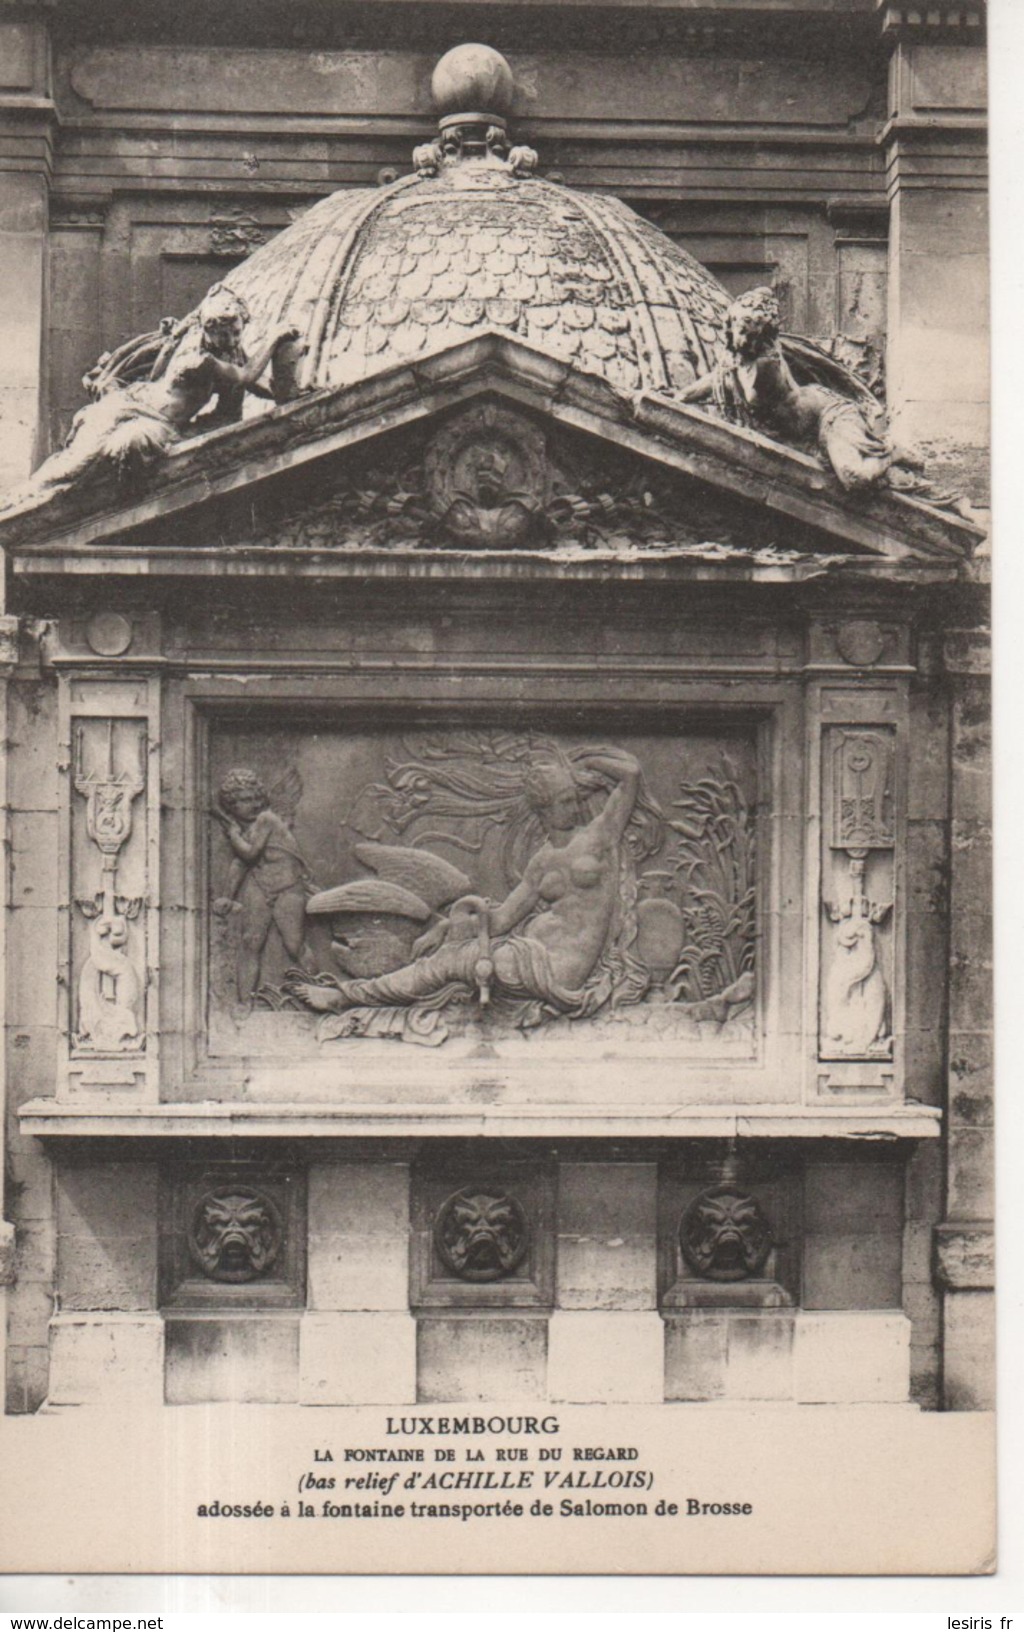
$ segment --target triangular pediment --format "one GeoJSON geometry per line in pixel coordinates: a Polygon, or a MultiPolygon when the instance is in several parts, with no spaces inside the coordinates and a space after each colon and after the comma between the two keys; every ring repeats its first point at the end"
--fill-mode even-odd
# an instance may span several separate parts
{"type": "Polygon", "coordinates": [[[889,490],[850,496],[815,458],[655,393],[625,398],[605,382],[495,332],[350,387],[324,391],[177,445],[133,487],[118,484],[110,474],[0,515],[0,543],[28,572],[54,554],[97,556],[171,552],[175,557],[299,552],[304,558],[417,554],[563,559],[657,561],[785,574],[817,562],[952,577],[982,535],[958,517],[889,490]]]}

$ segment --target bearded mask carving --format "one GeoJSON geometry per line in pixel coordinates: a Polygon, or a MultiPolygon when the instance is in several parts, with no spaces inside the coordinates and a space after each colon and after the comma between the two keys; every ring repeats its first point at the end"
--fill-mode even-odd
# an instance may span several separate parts
{"type": "Polygon", "coordinates": [[[262,1276],[276,1261],[282,1245],[282,1228],[277,1209],[269,1199],[257,1190],[239,1186],[228,1186],[206,1193],[196,1206],[189,1235],[189,1248],[194,1260],[210,1279],[233,1284],[248,1282],[262,1276]]]}
{"type": "Polygon", "coordinates": [[[524,1259],[528,1243],[528,1227],[521,1205],[510,1195],[474,1191],[468,1188],[451,1196],[440,1209],[435,1226],[435,1242],[438,1253],[446,1267],[460,1279],[471,1282],[491,1282],[511,1275],[524,1259]]]}
{"type": "Polygon", "coordinates": [[[764,1265],[772,1245],[771,1229],[754,1197],[730,1184],[720,1184],[706,1190],[696,1197],[685,1213],[680,1227],[680,1240],[685,1261],[702,1278],[717,1281],[738,1281],[758,1274],[764,1265]]]}

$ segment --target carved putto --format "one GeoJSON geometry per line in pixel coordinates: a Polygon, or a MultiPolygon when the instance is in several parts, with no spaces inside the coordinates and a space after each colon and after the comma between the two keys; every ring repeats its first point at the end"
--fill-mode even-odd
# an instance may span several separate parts
{"type": "Polygon", "coordinates": [[[240,1284],[258,1279],[273,1267],[279,1256],[283,1242],[283,1228],[280,1214],[270,1197],[255,1188],[243,1185],[224,1185],[204,1194],[195,1207],[188,1232],[188,1247],[193,1260],[209,1279],[230,1284],[240,1284]]]}
{"type": "Polygon", "coordinates": [[[434,1231],[436,1249],[444,1266],[459,1279],[473,1283],[493,1282],[512,1275],[524,1259],[529,1243],[529,1231],[524,1211],[515,1197],[507,1193],[468,1186],[448,1198],[439,1210],[434,1231]]]}
{"type": "Polygon", "coordinates": [[[292,825],[302,791],[302,781],[294,769],[287,770],[268,792],[255,771],[248,767],[236,767],[226,774],[211,813],[224,834],[231,856],[224,892],[213,900],[212,911],[221,918],[237,913],[240,923],[236,970],[237,999],[242,1008],[251,1005],[262,982],[262,958],[272,931],[276,932],[290,958],[305,966],[310,959],[305,943],[305,902],[314,889],[311,873],[295,842],[292,825]]]}
{"type": "Polygon", "coordinates": [[[732,1179],[725,1179],[701,1192],[687,1208],[680,1225],[680,1245],[687,1264],[701,1278],[719,1282],[733,1282],[757,1276],[765,1265],[772,1245],[770,1226],[755,1198],[732,1179]]]}

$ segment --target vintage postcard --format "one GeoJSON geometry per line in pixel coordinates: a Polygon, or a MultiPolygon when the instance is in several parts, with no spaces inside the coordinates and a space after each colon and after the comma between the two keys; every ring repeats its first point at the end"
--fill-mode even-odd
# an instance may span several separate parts
{"type": "Polygon", "coordinates": [[[2,1567],[10,1571],[983,1574],[995,1561],[986,84],[985,0],[761,0],[461,8],[414,0],[326,8],[309,0],[197,9],[93,0],[0,17],[0,271],[7,313],[0,390],[5,1012],[2,1269],[6,1373],[2,1567]]]}

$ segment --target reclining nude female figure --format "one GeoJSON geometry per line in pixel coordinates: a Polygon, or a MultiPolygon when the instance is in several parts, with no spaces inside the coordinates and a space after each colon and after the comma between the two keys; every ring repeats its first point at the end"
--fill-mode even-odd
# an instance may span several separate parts
{"type": "Polygon", "coordinates": [[[412,1004],[435,996],[450,986],[477,987],[484,1002],[491,987],[512,998],[539,999],[561,1012],[577,1014],[593,1010],[587,986],[614,934],[620,910],[620,880],[623,841],[640,789],[640,766],[633,756],[622,750],[607,749],[588,757],[588,767],[614,783],[600,813],[584,821],[579,788],[568,764],[538,759],[525,773],[525,796],[545,830],[546,839],[526,864],[523,878],[499,905],[475,896],[463,897],[452,906],[449,917],[419,939],[415,960],[390,974],[361,979],[339,979],[330,987],[294,980],[290,988],[311,1008],[332,1013],[353,1007],[412,1004]],[[515,927],[528,920],[522,934],[515,927]]]}

